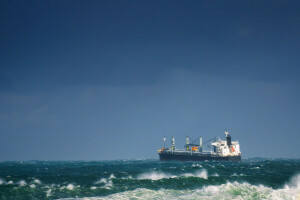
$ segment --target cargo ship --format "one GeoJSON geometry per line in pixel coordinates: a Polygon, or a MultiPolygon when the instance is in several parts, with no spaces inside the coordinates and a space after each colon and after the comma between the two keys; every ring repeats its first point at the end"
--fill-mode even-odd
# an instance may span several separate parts
{"type": "Polygon", "coordinates": [[[226,140],[223,140],[216,138],[209,140],[203,144],[210,142],[208,146],[213,148],[212,150],[208,151],[203,150],[202,137],[197,138],[197,139],[190,142],[190,139],[187,135],[186,140],[185,149],[177,149],[175,146],[175,139],[176,138],[172,137],[171,142],[171,147],[166,148],[165,146],[166,140],[165,136],[163,139],[164,143],[164,147],[158,150],[159,157],[160,161],[232,161],[236,162],[241,161],[241,155],[240,146],[238,141],[232,141],[229,132],[225,131],[226,140]]]}

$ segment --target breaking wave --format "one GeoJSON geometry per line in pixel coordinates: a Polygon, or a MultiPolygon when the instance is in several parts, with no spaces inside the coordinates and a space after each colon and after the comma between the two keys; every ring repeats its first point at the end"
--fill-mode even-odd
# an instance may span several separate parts
{"type": "Polygon", "coordinates": [[[99,200],[122,199],[185,199],[189,200],[200,199],[205,199],[209,200],[218,199],[231,199],[269,199],[273,200],[284,199],[291,199],[291,200],[300,198],[300,174],[292,178],[290,183],[286,185],[281,189],[272,189],[271,187],[267,187],[263,185],[252,185],[248,183],[240,183],[236,182],[223,184],[218,186],[205,186],[201,189],[189,190],[182,190],[166,189],[154,190],[143,188],[139,188],[131,191],[127,191],[114,194],[104,197],[98,197],[82,198],[88,200],[99,200]]]}
{"type": "Polygon", "coordinates": [[[94,162],[87,163],[85,162],[73,162],[56,163],[34,164],[30,170],[27,163],[15,164],[14,175],[11,171],[11,163],[0,165],[0,194],[4,194],[0,198],[5,199],[68,199],[96,200],[101,199],[105,200],[112,199],[220,199],[237,199],[241,200],[246,199],[283,199],[300,200],[300,160],[251,162],[232,163],[216,162],[217,163],[177,162],[163,163],[149,160],[151,161],[128,162],[124,163],[120,161],[94,162]],[[37,172],[37,165],[41,169],[37,172]],[[52,170],[43,170],[47,168],[52,170]],[[259,165],[259,169],[255,168],[259,165]]]}
{"type": "Polygon", "coordinates": [[[78,185],[76,186],[72,184],[67,184],[69,185],[63,186],[59,189],[61,190],[65,190],[63,189],[71,190],[75,190],[73,189],[81,187],[78,185]]]}
{"type": "MultiPolygon", "coordinates": [[[[134,190],[122,192],[106,196],[107,197],[87,197],[81,199],[88,200],[99,200],[122,199],[167,199],[181,199],[188,200],[201,199],[212,200],[216,199],[229,200],[234,199],[238,200],[245,199],[271,199],[269,200],[287,199],[296,200],[300,198],[300,173],[291,179],[291,181],[282,188],[278,189],[274,189],[263,185],[254,185],[247,183],[240,183],[236,182],[223,184],[215,186],[213,185],[205,186],[199,189],[189,190],[190,189],[184,190],[164,189],[154,190],[143,188],[139,188],[134,190]]],[[[160,174],[156,174],[153,178],[160,177],[166,177],[166,175],[160,174]]]]}
{"type": "MultiPolygon", "coordinates": [[[[109,178],[102,178],[94,183],[97,185],[100,185],[98,184],[102,185],[101,188],[110,189],[113,185],[112,179],[113,179],[117,178],[113,175],[115,174],[111,174],[109,178]]],[[[97,188],[94,186],[90,188],[93,189],[91,190],[95,190],[97,188]]]]}
{"type": "Polygon", "coordinates": [[[21,180],[17,183],[21,186],[23,186],[27,185],[26,181],[25,180],[21,180]]]}

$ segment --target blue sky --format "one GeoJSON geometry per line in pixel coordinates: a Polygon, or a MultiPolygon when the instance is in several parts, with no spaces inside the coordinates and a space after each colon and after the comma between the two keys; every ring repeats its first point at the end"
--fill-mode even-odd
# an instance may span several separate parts
{"type": "Polygon", "coordinates": [[[204,141],[216,136],[223,137],[226,129],[230,131],[234,140],[239,139],[244,158],[257,156],[299,158],[300,146],[299,122],[300,98],[300,55],[300,3],[296,1],[133,1],[0,1],[0,12],[0,160],[92,160],[158,158],[156,151],[162,144],[162,137],[166,135],[168,142],[175,135],[177,147],[183,147],[186,134],[195,139],[202,134],[204,141]]]}

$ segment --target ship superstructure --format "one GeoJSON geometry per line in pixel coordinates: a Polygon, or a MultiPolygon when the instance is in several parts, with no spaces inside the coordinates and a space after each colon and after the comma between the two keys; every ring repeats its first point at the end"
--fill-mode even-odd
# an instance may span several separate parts
{"type": "MultiPolygon", "coordinates": [[[[199,137],[199,138],[190,142],[190,139],[187,135],[186,140],[185,149],[177,149],[175,146],[175,139],[176,138],[172,137],[171,142],[171,147],[167,148],[162,148],[158,150],[158,153],[161,161],[203,161],[208,160],[231,161],[241,161],[241,155],[240,146],[238,141],[232,141],[229,132],[225,131],[226,140],[223,140],[215,138],[210,140],[204,143],[212,142],[210,144],[213,148],[213,150],[209,151],[203,149],[202,138],[203,137],[199,137]]],[[[165,145],[166,139],[164,136],[164,147],[165,145]]]]}

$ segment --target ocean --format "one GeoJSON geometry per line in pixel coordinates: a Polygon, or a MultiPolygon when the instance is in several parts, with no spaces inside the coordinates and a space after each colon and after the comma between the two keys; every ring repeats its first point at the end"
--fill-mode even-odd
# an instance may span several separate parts
{"type": "Polygon", "coordinates": [[[157,160],[126,160],[104,161],[52,161],[0,162],[0,199],[90,199],[94,200],[101,199],[205,199],[300,199],[300,160],[266,160],[245,159],[241,162],[234,163],[228,162],[161,162],[157,160]]]}

